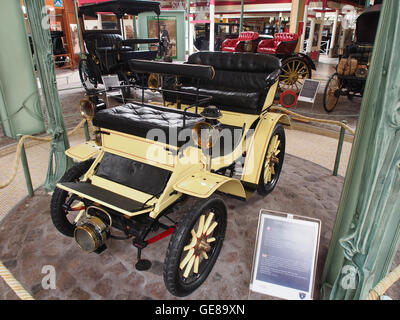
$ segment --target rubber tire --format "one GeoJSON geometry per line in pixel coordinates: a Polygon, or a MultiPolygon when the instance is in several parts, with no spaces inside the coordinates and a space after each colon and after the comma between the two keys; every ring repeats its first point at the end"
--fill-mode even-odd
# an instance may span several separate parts
{"type": "MultiPolygon", "coordinates": [[[[60,189],[56,187],[53,193],[51,200],[50,209],[50,213],[52,221],[57,230],[64,235],[69,237],[73,237],[75,227],[69,222],[62,207],[65,201],[68,196],[68,192],[64,190],[60,189]]],[[[67,171],[59,181],[60,182],[71,182],[78,181],[81,176],[86,173],[92,164],[95,159],[92,159],[82,162],[76,164],[67,171]]]]}
{"type": "Polygon", "coordinates": [[[286,140],[283,126],[281,124],[277,124],[273,131],[266,150],[266,153],[269,147],[273,137],[277,134],[279,134],[281,142],[281,147],[283,144],[283,151],[282,148],[278,156],[280,165],[278,170],[276,171],[274,176],[271,182],[267,184],[264,183],[264,171],[265,167],[266,155],[265,155],[264,159],[257,189],[258,194],[265,196],[272,192],[276,185],[279,179],[280,174],[283,166],[285,151],[286,140]]]}
{"type": "MultiPolygon", "coordinates": [[[[332,74],[328,80],[328,81],[324,90],[323,100],[323,104],[324,110],[328,113],[332,112],[335,108],[340,98],[340,95],[338,98],[333,108],[329,110],[327,107],[326,102],[327,94],[329,87],[330,82],[332,81],[335,76],[339,78],[338,73],[333,73],[335,74],[332,74]]],[[[340,79],[338,79],[339,81],[339,85],[340,83],[340,79]]],[[[338,86],[340,87],[340,85],[338,86]]],[[[340,90],[340,88],[338,89],[340,90]]]]}
{"type": "MultiPolygon", "coordinates": [[[[84,63],[88,64],[89,63],[87,59],[81,59],[79,63],[78,69],[79,73],[79,78],[80,76],[81,83],[86,92],[91,92],[91,90],[96,89],[98,85],[97,80],[95,84],[91,83],[93,86],[93,88],[88,88],[84,80],[83,72],[83,65],[84,63]]],[[[88,80],[89,82],[91,81],[89,80],[88,80]]]]}
{"type": "Polygon", "coordinates": [[[218,257],[223,244],[227,222],[227,209],[224,201],[219,196],[211,196],[210,198],[198,200],[179,223],[178,226],[173,234],[168,247],[163,270],[163,274],[165,285],[169,292],[174,295],[180,297],[187,296],[197,289],[207,278],[211,271],[218,257]],[[221,211],[221,223],[218,227],[220,232],[220,236],[213,253],[209,258],[210,259],[204,271],[194,283],[184,286],[179,282],[179,268],[180,260],[184,246],[188,244],[185,242],[190,234],[191,230],[205,210],[210,207],[218,207],[221,211]]]}

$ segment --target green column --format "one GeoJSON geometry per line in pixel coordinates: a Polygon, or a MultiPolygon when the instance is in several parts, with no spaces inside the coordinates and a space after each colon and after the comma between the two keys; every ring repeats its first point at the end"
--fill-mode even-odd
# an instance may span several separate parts
{"type": "Polygon", "coordinates": [[[371,66],[362,103],[359,121],[342,193],[337,216],[322,278],[322,297],[326,299],[365,299],[372,288],[389,272],[399,244],[400,234],[400,115],[400,65],[398,61],[398,53],[400,49],[400,2],[396,0],[384,0],[382,8],[380,22],[375,43],[371,66]]]}
{"type": "Polygon", "coordinates": [[[54,189],[56,183],[71,164],[71,160],[65,155],[65,150],[70,147],[64,124],[61,105],[57,89],[56,78],[52,48],[51,37],[49,28],[44,27],[48,19],[44,9],[45,5],[44,0],[24,0],[25,4],[37,62],[37,67],[48,118],[48,133],[51,134],[52,140],[50,146],[50,152],[48,168],[46,179],[44,185],[45,190],[49,191],[54,189]]]}
{"type": "Polygon", "coordinates": [[[241,0],[241,8],[240,23],[239,32],[242,32],[243,30],[243,23],[244,7],[244,0],[241,0]]]}
{"type": "Polygon", "coordinates": [[[1,45],[0,58],[0,117],[4,134],[12,138],[16,139],[18,134],[34,134],[41,133],[45,131],[44,119],[41,107],[39,91],[37,85],[32,58],[32,54],[29,43],[20,1],[13,0],[11,1],[2,1],[0,12],[0,41],[1,45]]]}

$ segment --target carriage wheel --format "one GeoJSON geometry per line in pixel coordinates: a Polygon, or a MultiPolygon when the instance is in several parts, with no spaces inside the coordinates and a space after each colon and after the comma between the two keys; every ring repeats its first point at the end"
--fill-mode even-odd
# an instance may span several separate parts
{"type": "Polygon", "coordinates": [[[326,86],[324,91],[323,102],[323,106],[326,111],[329,112],[333,111],[333,110],[336,106],[340,97],[341,85],[341,81],[339,78],[337,73],[334,73],[329,79],[326,86]]]}
{"type": "Polygon", "coordinates": [[[79,64],[79,74],[81,82],[85,90],[88,92],[97,88],[98,84],[97,79],[94,77],[90,75],[87,59],[81,59],[80,63],[79,64]]]}
{"type": "MultiPolygon", "coordinates": [[[[68,211],[62,207],[70,200],[72,195],[66,191],[56,187],[51,198],[50,213],[53,224],[59,232],[72,238],[76,224],[75,220],[80,213],[81,215],[83,208],[83,204],[78,200],[74,200],[70,205],[71,210],[68,211]]],[[[60,182],[78,182],[82,175],[83,175],[88,171],[94,160],[90,158],[90,160],[76,164],[68,170],[60,180],[60,182]]]]}
{"type": "Polygon", "coordinates": [[[269,141],[258,185],[257,192],[261,195],[265,196],[271,192],[275,187],[279,178],[283,163],[284,159],[285,149],[285,134],[283,126],[279,124],[275,126],[275,127],[269,141]]]}
{"type": "Polygon", "coordinates": [[[212,269],[219,255],[224,239],[227,221],[227,210],[224,202],[220,197],[213,196],[207,199],[200,199],[188,212],[178,225],[170,241],[164,265],[164,281],[166,286],[170,293],[176,296],[187,296],[195,290],[205,281],[212,269]]]}
{"type": "Polygon", "coordinates": [[[299,57],[290,57],[282,62],[281,74],[279,78],[279,87],[282,93],[287,90],[292,90],[298,94],[302,87],[306,78],[311,78],[311,69],[303,59],[299,57]]]}
{"type": "MultiPolygon", "coordinates": [[[[130,82],[127,76],[122,72],[118,72],[118,76],[120,83],[120,85],[130,85],[130,82]]],[[[131,96],[131,89],[130,87],[126,87],[121,90],[124,99],[129,99],[131,96]]]]}

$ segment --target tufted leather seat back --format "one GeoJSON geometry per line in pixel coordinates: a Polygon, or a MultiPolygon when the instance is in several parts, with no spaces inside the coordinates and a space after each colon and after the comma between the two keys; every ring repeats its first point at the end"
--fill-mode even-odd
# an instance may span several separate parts
{"type": "Polygon", "coordinates": [[[97,48],[107,48],[111,49],[115,45],[123,41],[123,37],[119,34],[113,33],[84,33],[84,39],[87,49],[90,54],[94,53],[96,46],[96,42],[97,44],[97,48]]]}
{"type": "MultiPolygon", "coordinates": [[[[212,80],[199,80],[199,94],[212,97],[210,104],[216,105],[220,109],[234,112],[250,114],[260,114],[270,87],[277,79],[281,65],[280,59],[267,55],[252,53],[228,52],[212,52],[203,51],[192,54],[187,61],[188,64],[210,65],[214,68],[215,74],[212,80]]],[[[197,90],[197,84],[196,80],[189,78],[181,78],[181,86],[179,90],[184,93],[196,94],[197,90]]],[[[164,92],[164,97],[167,101],[176,102],[176,95],[164,92]]],[[[191,104],[195,101],[187,101],[182,97],[181,102],[185,104],[191,104]]]]}
{"type": "Polygon", "coordinates": [[[266,84],[265,80],[267,75],[280,68],[280,64],[279,60],[273,57],[251,53],[212,52],[201,51],[191,55],[189,58],[187,63],[191,64],[210,65],[214,67],[215,75],[213,80],[202,81],[201,84],[215,87],[237,89],[241,90],[243,89],[255,91],[266,91],[266,84]]]}

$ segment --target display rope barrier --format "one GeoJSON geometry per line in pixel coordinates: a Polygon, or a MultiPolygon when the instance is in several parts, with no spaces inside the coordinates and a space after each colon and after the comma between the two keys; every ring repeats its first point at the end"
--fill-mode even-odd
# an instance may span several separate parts
{"type": "Polygon", "coordinates": [[[380,297],[384,295],[387,290],[396,282],[400,279],[400,265],[399,265],[375,286],[375,288],[371,289],[368,296],[367,300],[379,300],[380,297]]]}
{"type": "MultiPolygon", "coordinates": [[[[13,169],[11,174],[8,180],[4,183],[0,183],[0,189],[2,189],[10,185],[15,178],[17,174],[18,169],[21,156],[22,148],[26,139],[30,139],[38,141],[47,142],[49,142],[53,139],[50,137],[40,137],[28,135],[25,135],[20,138],[16,150],[16,155],[13,169]]],[[[67,132],[67,135],[70,136],[74,134],[85,124],[86,120],[82,118],[82,120],[75,128],[70,131],[67,132]]],[[[88,121],[89,127],[90,125],[88,121]]]]}
{"type": "Polygon", "coordinates": [[[34,300],[34,299],[31,295],[20,283],[4,265],[0,260],[0,276],[21,300],[34,300]]]}
{"type": "Polygon", "coordinates": [[[356,132],[350,127],[342,122],[334,120],[321,119],[309,117],[299,114],[282,107],[277,106],[273,106],[269,109],[272,111],[280,111],[293,116],[306,120],[316,122],[331,124],[337,125],[345,129],[351,133],[353,136],[356,132]]]}

